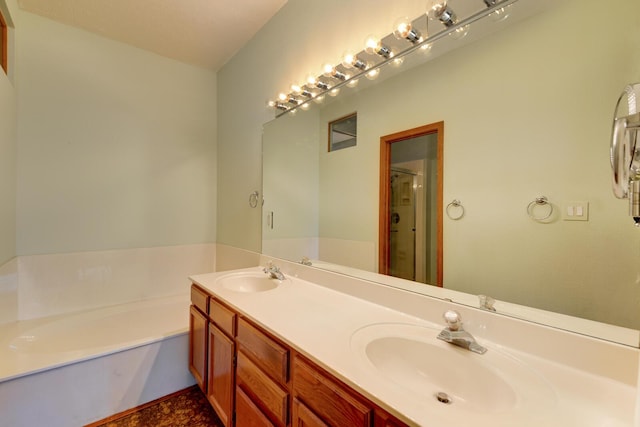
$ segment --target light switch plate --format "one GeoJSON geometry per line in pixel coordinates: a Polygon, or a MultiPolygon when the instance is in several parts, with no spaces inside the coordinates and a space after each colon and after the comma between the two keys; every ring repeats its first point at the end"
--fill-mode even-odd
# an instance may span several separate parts
{"type": "Polygon", "coordinates": [[[585,201],[571,201],[565,203],[562,216],[563,220],[570,221],[588,221],[589,217],[589,202],[585,201]]]}

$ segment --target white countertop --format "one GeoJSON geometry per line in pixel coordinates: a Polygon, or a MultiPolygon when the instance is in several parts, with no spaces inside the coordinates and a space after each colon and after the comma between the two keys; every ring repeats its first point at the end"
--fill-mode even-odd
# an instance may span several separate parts
{"type": "MultiPolygon", "coordinates": [[[[508,343],[494,343],[484,340],[481,334],[474,334],[479,343],[489,348],[488,353],[516,359],[541,381],[543,389],[550,391],[541,396],[535,411],[520,399],[510,410],[485,411],[481,409],[467,410],[464,405],[445,405],[434,399],[425,399],[411,392],[402,385],[378,375],[353,351],[352,336],[356,331],[373,324],[392,323],[416,325],[432,329],[435,335],[443,326],[323,286],[290,276],[276,289],[264,292],[244,293],[227,289],[217,283],[217,279],[233,272],[222,272],[192,276],[193,281],[308,357],[385,409],[410,425],[434,427],[470,426],[571,427],[604,426],[608,427],[631,426],[633,422],[636,388],[614,380],[575,369],[567,365],[512,349],[508,343]]],[[[467,352],[463,357],[486,357],[443,343],[450,351],[467,352]]],[[[259,267],[236,271],[259,272],[259,267]]]]}

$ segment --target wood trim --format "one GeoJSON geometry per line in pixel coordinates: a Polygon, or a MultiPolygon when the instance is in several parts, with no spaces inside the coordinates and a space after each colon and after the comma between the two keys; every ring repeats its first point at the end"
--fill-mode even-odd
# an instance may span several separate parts
{"type": "Polygon", "coordinates": [[[390,215],[389,211],[390,199],[389,183],[391,156],[391,145],[397,142],[429,134],[437,133],[438,152],[437,157],[437,172],[438,176],[437,189],[437,249],[436,253],[437,259],[437,272],[436,285],[442,288],[443,284],[443,180],[444,122],[442,121],[384,136],[380,138],[380,185],[379,190],[380,194],[379,201],[379,245],[378,270],[380,274],[389,275],[390,253],[389,237],[390,227],[390,215]]]}
{"type": "Polygon", "coordinates": [[[4,70],[7,75],[8,73],[8,28],[4,16],[0,10],[0,43],[2,44],[1,49],[0,64],[4,70]]]}
{"type": "Polygon", "coordinates": [[[327,152],[332,152],[331,145],[331,125],[336,122],[353,116],[357,116],[357,111],[350,113],[343,116],[330,121],[327,124],[327,152]]]}
{"type": "Polygon", "coordinates": [[[194,385],[178,391],[177,391],[141,405],[135,407],[116,414],[110,416],[98,421],[86,425],[83,427],[100,427],[108,423],[110,423],[126,417],[134,413],[155,405],[164,401],[189,392],[193,389],[199,387],[196,385],[194,385]]]}

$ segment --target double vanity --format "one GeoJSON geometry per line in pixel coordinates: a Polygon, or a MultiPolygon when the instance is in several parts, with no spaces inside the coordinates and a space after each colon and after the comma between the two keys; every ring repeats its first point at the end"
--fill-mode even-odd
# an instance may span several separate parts
{"type": "Polygon", "coordinates": [[[637,349],[513,319],[476,309],[288,262],[278,261],[281,271],[274,265],[192,276],[192,305],[190,311],[190,369],[225,426],[485,426],[633,426],[638,364],[637,349]]]}

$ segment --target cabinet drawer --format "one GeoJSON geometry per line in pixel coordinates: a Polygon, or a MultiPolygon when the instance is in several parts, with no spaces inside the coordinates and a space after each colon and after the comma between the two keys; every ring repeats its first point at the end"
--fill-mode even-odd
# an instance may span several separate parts
{"type": "Polygon", "coordinates": [[[294,398],[293,405],[293,419],[292,426],[297,427],[330,427],[325,423],[309,409],[302,403],[298,400],[294,398]]]}
{"type": "Polygon", "coordinates": [[[293,383],[294,397],[302,402],[316,414],[320,415],[324,422],[332,426],[371,426],[373,419],[373,408],[369,407],[363,400],[358,398],[341,385],[327,377],[317,369],[308,364],[297,356],[294,360],[293,373],[293,383]]]}
{"type": "Polygon", "coordinates": [[[232,311],[211,297],[209,304],[209,310],[208,314],[211,320],[223,331],[231,337],[235,337],[236,327],[236,314],[232,311]]]}
{"type": "Polygon", "coordinates": [[[236,390],[236,427],[274,427],[274,425],[260,410],[242,390],[237,387],[236,390]]]}
{"type": "Polygon", "coordinates": [[[191,300],[192,304],[198,308],[202,313],[208,313],[208,301],[209,299],[207,293],[206,293],[195,285],[192,284],[191,289],[191,300]]]}
{"type": "Polygon", "coordinates": [[[239,317],[238,324],[237,340],[241,347],[247,354],[251,356],[261,369],[274,379],[282,384],[287,384],[289,377],[289,350],[247,322],[247,321],[239,317]]]}
{"type": "Polygon", "coordinates": [[[240,350],[237,355],[237,384],[242,390],[247,392],[254,400],[267,414],[271,415],[278,424],[283,426],[287,425],[288,417],[288,393],[283,389],[263,372],[240,350]]]}

